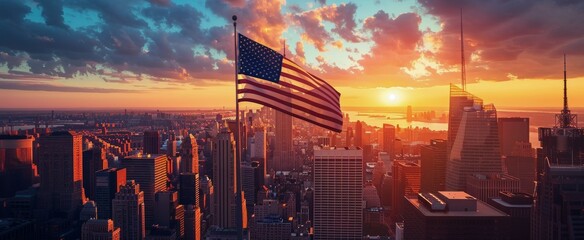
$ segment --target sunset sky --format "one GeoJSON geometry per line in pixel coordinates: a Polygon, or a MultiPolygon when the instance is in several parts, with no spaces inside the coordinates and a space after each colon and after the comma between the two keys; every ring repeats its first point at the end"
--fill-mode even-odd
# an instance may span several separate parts
{"type": "Polygon", "coordinates": [[[291,0],[74,0],[0,0],[0,108],[129,108],[136,107],[173,108],[234,107],[233,29],[231,15],[238,15],[238,32],[281,52],[285,41],[286,56],[327,81],[341,92],[341,106],[448,106],[448,83],[460,83],[460,9],[463,8],[465,53],[467,65],[468,91],[502,107],[561,107],[563,67],[562,54],[567,54],[570,107],[584,107],[584,14],[584,0],[538,0],[512,1],[490,0],[376,0],[349,1],[315,0],[308,1],[291,0]]]}

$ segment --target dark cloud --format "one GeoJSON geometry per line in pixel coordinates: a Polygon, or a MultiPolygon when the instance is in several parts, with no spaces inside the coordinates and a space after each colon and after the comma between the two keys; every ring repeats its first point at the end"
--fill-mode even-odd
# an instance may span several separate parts
{"type": "Polygon", "coordinates": [[[135,27],[147,27],[148,25],[144,20],[139,18],[134,12],[139,12],[139,6],[144,1],[136,0],[126,0],[122,1],[116,0],[101,0],[97,1],[91,0],[79,0],[72,2],[67,2],[70,6],[82,11],[92,10],[96,11],[103,20],[108,24],[112,24],[135,27]]]}
{"type": "Polygon", "coordinates": [[[34,0],[41,6],[42,10],[42,15],[45,19],[45,23],[50,26],[64,27],[68,27],[64,24],[63,11],[63,1],[61,0],[34,0]]]}
{"type": "Polygon", "coordinates": [[[100,88],[94,88],[78,87],[57,85],[45,83],[36,83],[28,81],[10,81],[0,80],[0,89],[14,90],[31,91],[37,91],[60,92],[68,92],[91,93],[137,93],[142,91],[127,89],[122,89],[100,88]]]}
{"type": "Polygon", "coordinates": [[[504,1],[492,0],[450,1],[418,0],[424,10],[438,19],[443,25],[443,30],[436,35],[442,46],[434,56],[439,62],[447,66],[458,65],[460,61],[460,10],[463,9],[464,30],[465,38],[465,50],[467,58],[467,74],[469,79],[502,80],[509,80],[508,74],[516,75],[519,79],[528,78],[556,78],[561,77],[561,57],[564,52],[569,55],[573,65],[569,72],[573,76],[584,76],[584,52],[582,48],[584,40],[584,28],[580,27],[584,19],[584,1],[556,0],[524,1],[504,1]]]}
{"type": "Polygon", "coordinates": [[[0,19],[5,20],[9,20],[13,22],[19,22],[23,21],[24,16],[30,12],[31,11],[30,7],[26,6],[22,1],[16,0],[3,0],[5,1],[0,1],[0,19]]]}
{"type": "Polygon", "coordinates": [[[153,4],[154,4],[162,6],[169,6],[171,4],[171,0],[148,0],[153,4]]]}

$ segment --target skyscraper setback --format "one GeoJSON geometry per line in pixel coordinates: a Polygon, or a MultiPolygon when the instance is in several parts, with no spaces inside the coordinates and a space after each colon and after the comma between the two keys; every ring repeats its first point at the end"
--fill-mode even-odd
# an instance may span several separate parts
{"type": "Polygon", "coordinates": [[[461,89],[451,85],[451,107],[450,118],[452,122],[449,122],[449,143],[450,147],[449,159],[447,163],[446,182],[446,189],[451,190],[460,191],[465,190],[467,177],[472,173],[493,174],[497,174],[502,172],[502,166],[498,134],[497,121],[497,112],[493,104],[483,105],[482,100],[461,89]],[[466,105],[473,103],[470,107],[466,105]]]}
{"type": "Polygon", "coordinates": [[[190,135],[186,136],[181,145],[181,167],[180,172],[199,173],[199,168],[198,163],[199,159],[198,152],[198,146],[195,138],[192,134],[188,134],[190,135]]]}
{"type": "Polygon", "coordinates": [[[127,175],[127,179],[134,180],[140,187],[140,188],[144,193],[145,213],[146,225],[148,226],[152,225],[153,221],[155,193],[159,191],[163,191],[167,190],[167,178],[166,174],[167,158],[165,155],[157,155],[143,154],[141,155],[129,156],[123,159],[121,163],[122,167],[126,168],[127,175]]]}
{"type": "Polygon", "coordinates": [[[140,185],[130,179],[124,186],[120,187],[120,191],[116,195],[114,200],[112,200],[113,214],[113,219],[115,227],[119,227],[121,230],[121,239],[128,240],[139,240],[144,238],[146,234],[145,213],[144,192],[140,190],[140,185]]]}
{"type": "Polygon", "coordinates": [[[96,204],[98,213],[98,219],[105,219],[112,218],[112,199],[114,199],[116,193],[119,191],[120,187],[126,184],[126,168],[110,168],[95,172],[96,181],[95,179],[95,195],[94,200],[96,204]]]}

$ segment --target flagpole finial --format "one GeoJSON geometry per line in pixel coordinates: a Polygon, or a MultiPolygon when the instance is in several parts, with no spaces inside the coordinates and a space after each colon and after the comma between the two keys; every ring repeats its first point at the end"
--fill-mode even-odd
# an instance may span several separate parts
{"type": "Polygon", "coordinates": [[[234,22],[237,21],[237,17],[238,16],[234,15],[233,14],[232,19],[234,22]]]}

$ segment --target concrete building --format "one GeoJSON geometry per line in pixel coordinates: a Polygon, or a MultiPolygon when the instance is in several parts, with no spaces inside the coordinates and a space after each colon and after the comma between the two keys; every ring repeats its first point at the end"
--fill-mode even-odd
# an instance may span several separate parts
{"type": "Polygon", "coordinates": [[[121,239],[128,240],[141,240],[146,236],[145,213],[144,192],[140,190],[140,185],[133,180],[129,180],[125,185],[120,187],[120,191],[115,194],[114,200],[112,200],[113,216],[114,226],[121,229],[121,239]]]}
{"type": "Polygon", "coordinates": [[[160,139],[160,135],[158,131],[145,131],[143,137],[143,146],[144,146],[143,150],[143,154],[160,154],[161,143],[160,139]]]}
{"type": "Polygon", "coordinates": [[[82,141],[82,136],[74,132],[71,131],[67,132],[55,132],[50,135],[40,138],[39,143],[39,157],[41,160],[39,164],[39,170],[41,178],[41,186],[39,192],[39,203],[42,209],[48,210],[53,213],[65,213],[70,219],[77,218],[75,211],[84,203],[85,199],[83,191],[82,141]]]}
{"type": "Polygon", "coordinates": [[[33,175],[33,168],[32,164],[33,156],[33,139],[27,136],[5,135],[0,135],[0,198],[12,197],[18,191],[23,190],[31,186],[33,175]]]}
{"type": "Polygon", "coordinates": [[[395,147],[396,130],[394,126],[390,124],[383,124],[383,144],[382,151],[386,152],[389,155],[391,160],[393,160],[395,156],[396,153],[394,149],[395,147]]]}
{"type": "Polygon", "coordinates": [[[404,196],[411,197],[415,196],[420,190],[420,180],[421,168],[419,164],[412,162],[404,160],[395,160],[393,166],[392,177],[393,183],[391,188],[393,192],[391,194],[392,198],[391,205],[391,212],[392,222],[401,222],[404,209],[403,204],[403,200],[404,196]]]}
{"type": "Polygon", "coordinates": [[[183,141],[181,145],[181,164],[180,171],[181,173],[185,172],[190,173],[199,173],[199,167],[198,163],[199,159],[198,152],[198,146],[195,137],[190,133],[183,141]]]}
{"type": "Polygon", "coordinates": [[[363,153],[361,149],[331,149],[315,150],[314,155],[314,215],[313,219],[314,233],[314,239],[358,239],[362,238],[363,214],[363,153]]]}
{"type": "Polygon", "coordinates": [[[95,183],[95,195],[94,200],[97,206],[98,216],[99,219],[112,219],[112,201],[115,197],[115,195],[119,190],[121,186],[125,185],[126,181],[126,168],[109,168],[103,170],[97,171],[95,174],[96,178],[95,183]]]}
{"type": "Polygon", "coordinates": [[[200,187],[199,178],[199,173],[192,173],[186,172],[179,175],[179,200],[180,204],[185,205],[192,205],[199,206],[199,197],[200,199],[199,192],[200,187]]]}
{"type": "Polygon", "coordinates": [[[492,174],[488,175],[482,174],[473,174],[468,177],[466,189],[467,189],[467,193],[475,197],[484,202],[488,202],[490,198],[498,197],[500,191],[516,192],[520,192],[520,180],[513,176],[506,174],[492,174]]]}
{"type": "Polygon", "coordinates": [[[300,167],[295,160],[292,138],[292,121],[293,117],[285,113],[276,110],[275,119],[275,146],[273,154],[273,159],[272,164],[268,164],[268,168],[277,171],[289,171],[300,167]]]}
{"type": "Polygon", "coordinates": [[[185,205],[185,219],[184,217],[185,226],[184,233],[185,231],[184,238],[186,240],[200,240],[201,238],[201,210],[200,208],[193,205],[185,205]]]}
{"type": "Polygon", "coordinates": [[[155,194],[154,217],[154,224],[160,226],[167,227],[174,230],[178,238],[183,238],[184,236],[185,220],[185,210],[183,205],[179,204],[178,197],[178,193],[175,191],[160,191],[155,194]]]}
{"type": "Polygon", "coordinates": [[[121,161],[121,167],[126,168],[127,176],[127,180],[134,180],[140,186],[140,190],[144,191],[144,197],[146,217],[146,225],[150,227],[153,223],[153,221],[155,194],[157,192],[167,190],[167,157],[164,155],[138,154],[140,155],[128,156],[121,161]]]}
{"type": "Polygon", "coordinates": [[[95,199],[95,185],[96,171],[99,171],[108,168],[108,162],[106,156],[106,149],[103,147],[98,145],[94,145],[94,147],[88,150],[83,151],[83,184],[85,196],[90,199],[95,199]]]}
{"type": "Polygon", "coordinates": [[[502,156],[510,156],[514,155],[513,152],[517,143],[529,143],[529,118],[524,118],[515,117],[511,118],[498,118],[498,123],[499,139],[502,156]]]}
{"type": "Polygon", "coordinates": [[[235,168],[236,168],[235,155],[235,143],[233,135],[227,128],[222,128],[216,137],[214,145],[213,170],[214,199],[213,210],[214,224],[222,228],[230,228],[235,227],[236,222],[235,220],[236,214],[234,210],[236,202],[235,200],[237,179],[235,168]]]}
{"type": "Polygon", "coordinates": [[[513,239],[508,237],[510,229],[508,228],[509,216],[495,208],[471,196],[464,192],[456,191],[441,191],[433,193],[422,193],[418,194],[417,198],[404,198],[405,209],[404,212],[404,239],[482,239],[486,240],[499,239],[513,239]]]}
{"type": "Polygon", "coordinates": [[[439,139],[430,140],[430,144],[421,147],[421,159],[420,163],[421,167],[421,191],[428,192],[432,192],[441,191],[445,190],[446,168],[446,164],[448,159],[447,148],[447,141],[439,139]]]}
{"type": "Polygon", "coordinates": [[[523,193],[500,192],[498,197],[489,199],[488,204],[496,208],[510,216],[510,228],[513,230],[509,232],[509,236],[512,239],[531,239],[530,236],[531,231],[530,227],[532,206],[533,206],[533,196],[529,194],[523,193]]]}

